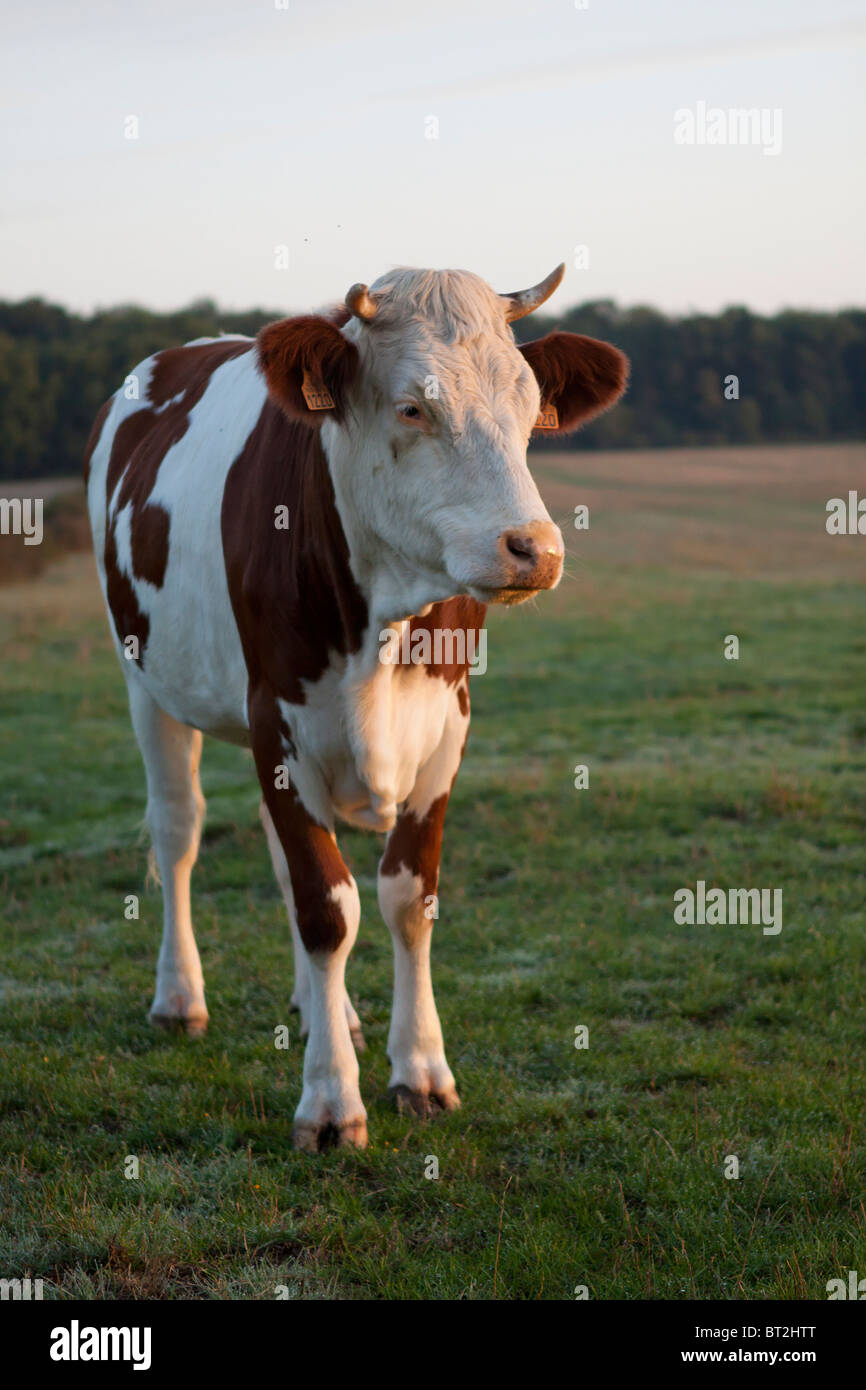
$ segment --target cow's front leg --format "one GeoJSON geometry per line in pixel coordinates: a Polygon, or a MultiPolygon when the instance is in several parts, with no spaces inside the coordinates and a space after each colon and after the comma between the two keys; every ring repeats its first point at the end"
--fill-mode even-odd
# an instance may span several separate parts
{"type": "MultiPolygon", "coordinates": [[[[304,1041],[309,1037],[311,1008],[310,1004],[311,992],[306,949],[299,930],[288,864],[271,816],[263,800],[260,809],[261,818],[265,830],[276,878],[285,901],[291,929],[294,955],[294,987],[289,1007],[300,1014],[300,1036],[304,1041]]],[[[346,991],[344,1003],[352,1041],[357,1052],[367,1049],[360,1020],[349,996],[346,991]]]]}
{"type": "Polygon", "coordinates": [[[314,1152],[330,1144],[367,1146],[366,1112],[359,1092],[359,1068],[352,1040],[346,1005],[345,966],[359,927],[360,903],[356,884],[339,852],[332,830],[308,810],[295,785],[280,774],[287,756],[278,739],[263,736],[261,717],[258,728],[251,718],[254,755],[267,808],[287,862],[305,964],[309,1027],[304,1062],[302,1095],[293,1120],[295,1147],[314,1152]]]}
{"type": "Polygon", "coordinates": [[[462,752],[468,718],[458,708],[448,722],[441,746],[424,769],[390,833],[378,872],[379,905],[392,937],[394,956],[394,994],[388,1048],[392,1069],[389,1089],[399,1107],[427,1117],[461,1105],[453,1076],[445,1056],[443,1036],[433,994],[430,959],[433,922],[437,913],[437,887],[443,827],[448,798],[462,752]]]}
{"type": "Polygon", "coordinates": [[[332,1141],[339,1145],[367,1146],[366,1112],[359,1092],[359,1069],[346,1010],[345,966],[359,927],[360,903],[354,879],[346,872],[346,878],[338,883],[322,884],[321,906],[299,919],[299,929],[307,959],[309,994],[309,1029],[304,1060],[302,1096],[294,1117],[294,1146],[314,1152],[332,1141]],[[336,918],[342,926],[324,942],[320,934],[323,923],[329,927],[336,918]]]}

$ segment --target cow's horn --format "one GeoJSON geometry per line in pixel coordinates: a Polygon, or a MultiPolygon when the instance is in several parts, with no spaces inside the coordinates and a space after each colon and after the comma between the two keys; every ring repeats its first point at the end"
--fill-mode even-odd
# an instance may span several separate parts
{"type": "Polygon", "coordinates": [[[537,285],[530,289],[499,296],[507,303],[506,317],[508,322],[512,322],[525,316],[534,311],[550,297],[558,287],[563,279],[566,267],[563,262],[537,285]]]}
{"type": "Polygon", "coordinates": [[[368,322],[375,317],[378,307],[377,303],[369,294],[368,286],[358,282],[350,288],[345,298],[346,306],[352,315],[364,321],[368,322]]]}

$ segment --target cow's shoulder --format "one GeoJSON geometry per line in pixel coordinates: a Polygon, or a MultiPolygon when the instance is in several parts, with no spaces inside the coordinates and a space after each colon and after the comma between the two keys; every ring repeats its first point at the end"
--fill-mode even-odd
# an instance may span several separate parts
{"type": "Polygon", "coordinates": [[[359,650],[368,621],[367,604],[354,576],[328,464],[318,430],[288,416],[267,397],[254,428],[227,475],[222,508],[222,537],[229,591],[252,683],[265,682],[277,696],[299,705],[305,702],[304,682],[317,682],[328,668],[334,654],[344,656],[359,650]]]}

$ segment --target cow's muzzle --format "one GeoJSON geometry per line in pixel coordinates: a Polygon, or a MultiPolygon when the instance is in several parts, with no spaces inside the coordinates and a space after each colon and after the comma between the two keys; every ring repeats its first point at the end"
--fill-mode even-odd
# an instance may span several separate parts
{"type": "Polygon", "coordinates": [[[497,552],[500,564],[500,582],[492,591],[488,601],[509,604],[518,603],[540,591],[555,588],[562,574],[564,554],[563,540],[559,529],[552,521],[535,521],[502,532],[497,541],[497,552]]]}

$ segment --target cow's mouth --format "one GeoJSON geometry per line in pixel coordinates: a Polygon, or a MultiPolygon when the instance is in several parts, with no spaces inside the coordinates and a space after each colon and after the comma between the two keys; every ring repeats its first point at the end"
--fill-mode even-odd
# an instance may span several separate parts
{"type": "Polygon", "coordinates": [[[473,596],[487,604],[498,604],[506,606],[514,606],[524,602],[542,592],[542,588],[521,586],[506,586],[490,589],[479,589],[473,592],[473,596]]]}

